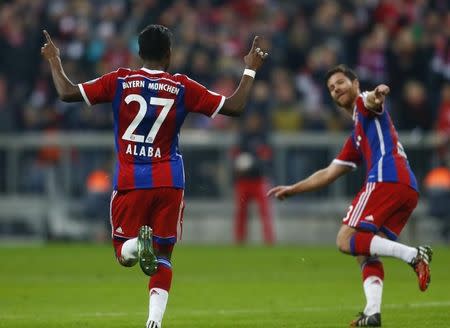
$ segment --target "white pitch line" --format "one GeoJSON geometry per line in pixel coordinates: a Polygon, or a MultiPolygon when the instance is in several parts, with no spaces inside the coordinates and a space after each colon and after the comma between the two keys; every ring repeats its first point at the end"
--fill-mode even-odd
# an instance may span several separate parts
{"type": "MultiPolygon", "coordinates": [[[[188,315],[199,316],[210,315],[212,314],[225,316],[249,314],[260,314],[269,312],[263,309],[230,309],[214,310],[192,309],[188,309],[170,309],[171,314],[190,316],[188,315]]],[[[290,313],[313,312],[325,312],[341,310],[356,310],[360,309],[360,306],[353,305],[349,306],[311,307],[285,308],[280,310],[272,311],[276,313],[290,313]]],[[[416,303],[388,304],[382,305],[382,308],[386,309],[417,308],[427,308],[450,307],[450,299],[449,301],[416,303]]],[[[100,312],[90,312],[73,314],[73,317],[114,317],[137,316],[146,316],[148,312],[100,312]]],[[[19,320],[23,319],[36,318],[36,314],[22,315],[18,315],[4,314],[0,313],[0,319],[19,320]]],[[[43,318],[47,316],[43,313],[41,313],[43,318]]]]}

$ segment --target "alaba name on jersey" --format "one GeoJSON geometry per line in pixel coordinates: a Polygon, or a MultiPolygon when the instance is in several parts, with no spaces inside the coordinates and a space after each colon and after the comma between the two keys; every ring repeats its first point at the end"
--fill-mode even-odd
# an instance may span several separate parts
{"type": "Polygon", "coordinates": [[[357,99],[353,114],[354,127],[352,133],[346,141],[340,153],[333,162],[342,165],[348,165],[355,168],[364,160],[367,170],[366,182],[393,182],[405,184],[417,190],[418,188],[416,179],[410,167],[404,150],[398,139],[398,135],[388,112],[382,108],[380,112],[375,112],[368,109],[365,105],[365,99],[368,93],[364,91],[357,99]]]}
{"type": "Polygon", "coordinates": [[[184,188],[185,183],[183,162],[178,143],[180,129],[188,113],[193,112],[200,113],[213,118],[219,112],[226,98],[209,90],[202,85],[181,74],[172,75],[167,72],[143,68],[135,70],[121,68],[115,71],[104,75],[96,79],[78,85],[82,95],[88,105],[111,102],[112,106],[114,119],[114,126],[115,148],[117,159],[114,177],[114,189],[119,190],[164,187],[184,188]]]}

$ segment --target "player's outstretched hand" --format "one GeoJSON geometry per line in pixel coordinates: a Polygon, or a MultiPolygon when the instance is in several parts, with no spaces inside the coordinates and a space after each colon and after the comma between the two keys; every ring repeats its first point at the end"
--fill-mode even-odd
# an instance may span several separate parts
{"type": "Polygon", "coordinates": [[[254,40],[253,41],[252,46],[248,54],[244,57],[244,61],[246,65],[246,68],[250,69],[255,70],[255,71],[259,69],[268,55],[268,53],[261,49],[259,43],[259,36],[255,36],[254,40]]]}
{"type": "Polygon", "coordinates": [[[46,39],[46,43],[41,48],[41,53],[44,57],[45,59],[50,60],[51,58],[58,57],[60,56],[60,52],[59,50],[52,41],[50,36],[46,30],[43,30],[43,33],[46,39]]]}
{"type": "Polygon", "coordinates": [[[277,186],[271,189],[267,192],[267,196],[273,196],[280,200],[284,200],[286,198],[291,196],[295,193],[292,186],[287,186],[281,185],[283,186],[277,186]]]}
{"type": "Polygon", "coordinates": [[[374,101],[376,105],[380,105],[384,103],[385,97],[385,96],[389,94],[390,90],[390,89],[387,85],[381,84],[374,89],[374,93],[375,97],[374,96],[374,101]]]}

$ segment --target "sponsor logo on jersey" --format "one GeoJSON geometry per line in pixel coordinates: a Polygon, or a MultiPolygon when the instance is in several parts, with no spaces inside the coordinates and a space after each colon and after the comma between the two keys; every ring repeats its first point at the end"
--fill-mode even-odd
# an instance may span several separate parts
{"type": "Polygon", "coordinates": [[[373,222],[374,220],[374,219],[373,215],[369,215],[365,217],[364,220],[365,221],[373,222]]]}

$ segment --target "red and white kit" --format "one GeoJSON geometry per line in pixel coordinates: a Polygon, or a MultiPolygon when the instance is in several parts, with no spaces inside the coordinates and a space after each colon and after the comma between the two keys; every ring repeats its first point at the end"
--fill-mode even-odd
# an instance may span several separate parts
{"type": "Polygon", "coordinates": [[[178,145],[180,129],[188,113],[193,112],[203,114],[213,118],[220,110],[225,100],[224,96],[215,93],[184,75],[178,74],[172,75],[167,72],[143,68],[135,70],[121,68],[97,79],[78,85],[87,105],[110,102],[113,108],[115,148],[117,163],[114,175],[114,190],[111,202],[111,218],[113,239],[122,240],[136,237],[139,227],[148,223],[153,229],[155,243],[174,243],[180,238],[183,208],[183,192],[185,185],[185,179],[182,155],[178,145]]]}

